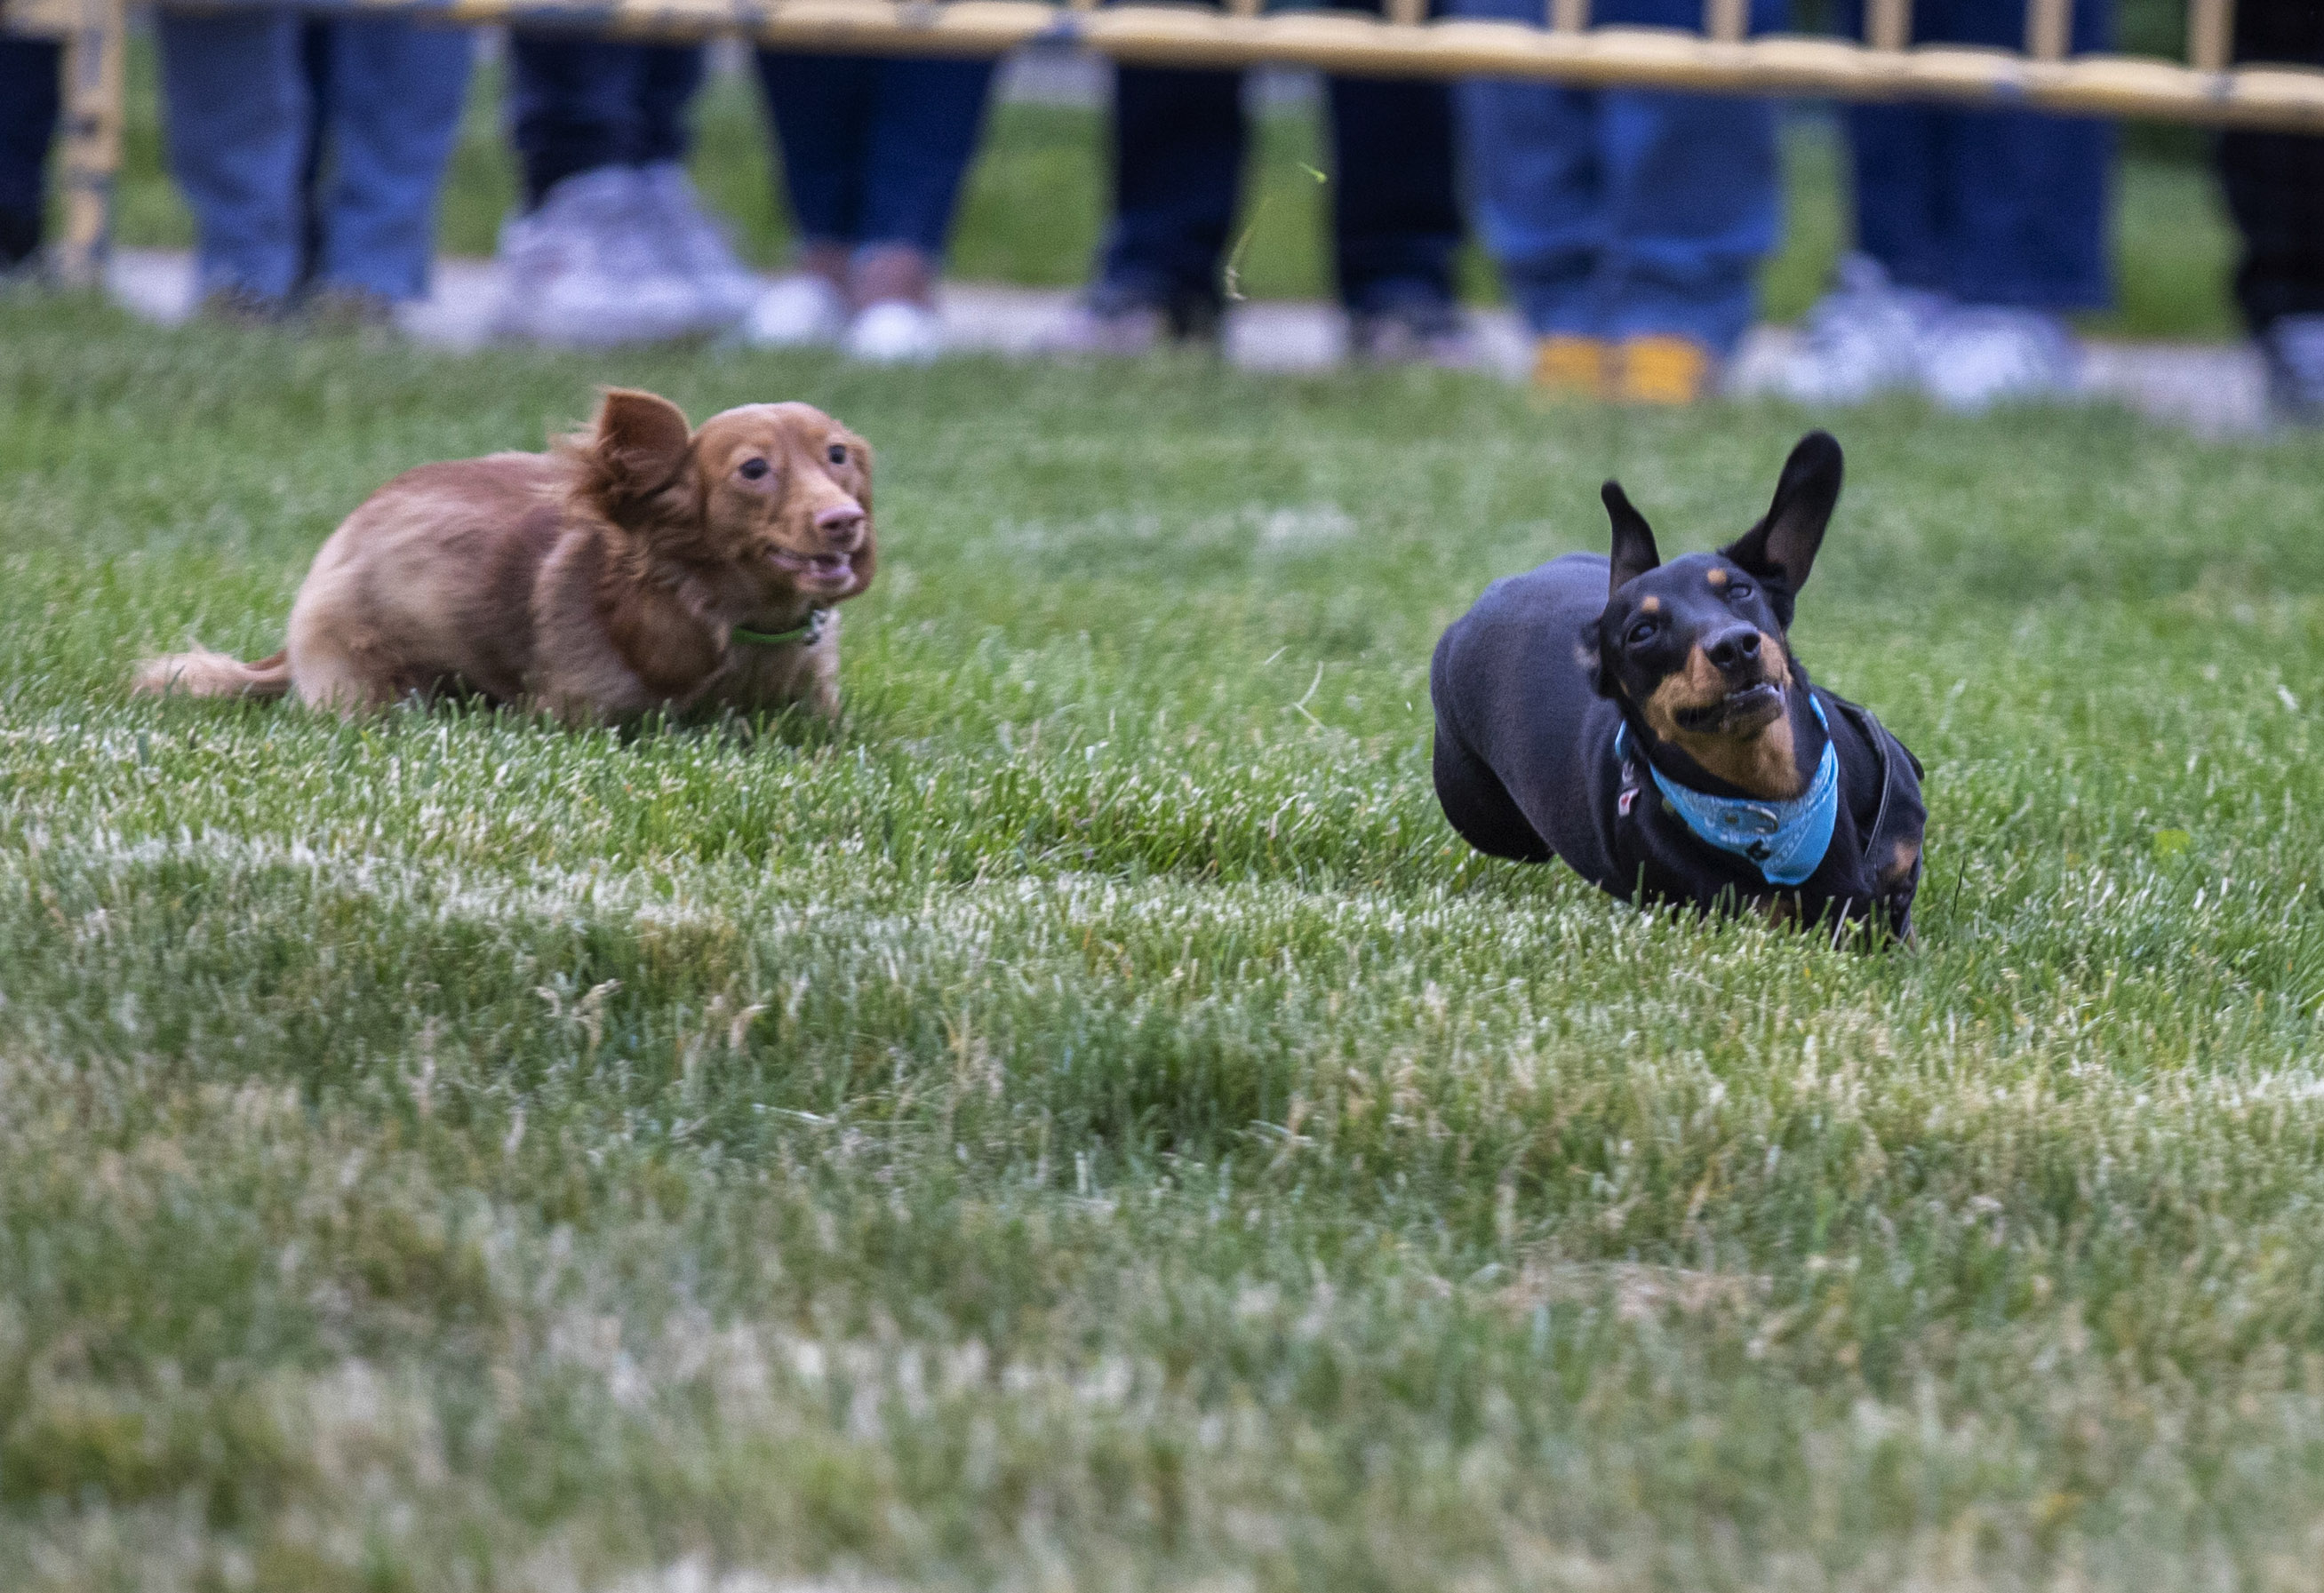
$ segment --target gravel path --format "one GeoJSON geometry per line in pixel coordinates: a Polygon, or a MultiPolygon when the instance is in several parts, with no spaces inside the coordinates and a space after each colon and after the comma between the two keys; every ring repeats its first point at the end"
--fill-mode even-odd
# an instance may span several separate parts
{"type": "MultiPolygon", "coordinates": [[[[2263,376],[2255,355],[2244,346],[2094,341],[2088,344],[2082,391],[2092,401],[2118,402],[2156,419],[2207,435],[2245,434],[2264,429],[2263,376]]],[[[1314,301],[1255,301],[1234,307],[1228,318],[1227,356],[1247,369],[1296,372],[1328,368],[1345,358],[1345,324],[1334,307],[1314,301]]],[[[1067,291],[956,283],[946,288],[940,303],[954,347],[1025,358],[1035,353],[1044,331],[1064,313],[1071,298],[1067,291]]],[[[433,297],[408,308],[400,320],[406,333],[422,343],[466,351],[484,345],[497,287],[497,270],[490,261],[448,259],[439,262],[433,297]]],[[[175,322],[189,314],[192,299],[191,259],[181,253],[117,251],[109,273],[110,290],[128,308],[158,322],[175,322]]],[[[1522,380],[1527,365],[1527,342],[1513,315],[1491,309],[1476,317],[1484,360],[1512,380],[1522,380]]],[[[1748,390],[1780,356],[1791,332],[1764,327],[1751,333],[1730,373],[1733,385],[1748,390]]]]}

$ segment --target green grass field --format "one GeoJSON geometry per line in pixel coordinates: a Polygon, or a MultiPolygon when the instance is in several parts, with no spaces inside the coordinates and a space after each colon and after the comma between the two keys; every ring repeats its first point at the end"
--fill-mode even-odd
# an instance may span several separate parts
{"type": "Polygon", "coordinates": [[[1595,483],[1618,471],[1675,550],[1740,530],[1808,417],[1787,410],[1542,410],[1490,381],[1419,372],[1259,381],[1195,362],[1058,370],[960,360],[921,373],[696,353],[457,359],[346,341],[140,327],[84,302],[0,302],[0,1586],[19,1593],[508,1589],[764,1593],[799,1575],[865,1588],[2310,1588],[2324,1539],[2324,825],[2315,796],[2324,687],[2323,443],[2202,445],[2101,410],[1960,420],[1900,405],[1842,418],[1852,481],[1799,624],[1819,678],[1873,704],[1930,764],[1929,872],[1917,953],[1844,954],[1766,927],[1644,917],[1563,872],[1482,861],[1450,835],[1426,783],[1425,663],[1436,633],[1490,577],[1603,538],[1595,483]],[[445,709],[343,726],[287,709],[125,699],[132,659],[184,639],[268,651],[313,547],[376,482],[412,463],[537,443],[609,380],[653,386],[690,408],[804,396],[844,415],[881,449],[881,579],[847,615],[844,725],[591,735],[445,709]]]}

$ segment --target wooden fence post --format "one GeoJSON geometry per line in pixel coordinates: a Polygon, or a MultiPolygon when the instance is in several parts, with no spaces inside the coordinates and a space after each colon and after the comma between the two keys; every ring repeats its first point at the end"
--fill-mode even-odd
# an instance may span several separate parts
{"type": "Polygon", "coordinates": [[[2189,10],[2189,62],[2200,71],[2213,72],[2224,70],[2229,65],[2232,51],[2234,0],[2190,0],[2189,10]]]}
{"type": "Polygon", "coordinates": [[[1875,51],[1898,51],[1909,48],[1912,32],[1912,0],[1871,0],[1867,17],[1867,44],[1875,51]]]}
{"type": "Polygon", "coordinates": [[[64,43],[62,72],[62,170],[66,212],[65,234],[56,256],[60,276],[74,285],[93,285],[101,280],[110,246],[113,191],[120,160],[124,95],[125,19],[123,0],[77,0],[77,13],[64,43]]]}
{"type": "Polygon", "coordinates": [[[2060,61],[2068,55],[2070,41],[2073,0],[2029,0],[2027,11],[2025,53],[2034,60],[2043,61],[2060,61]]]}

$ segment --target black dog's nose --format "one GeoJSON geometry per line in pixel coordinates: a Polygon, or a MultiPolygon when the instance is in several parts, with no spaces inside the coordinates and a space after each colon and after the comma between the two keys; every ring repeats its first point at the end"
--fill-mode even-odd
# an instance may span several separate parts
{"type": "Polygon", "coordinates": [[[1705,654],[1722,673],[1731,674],[1757,661],[1761,643],[1761,633],[1754,627],[1744,625],[1731,628],[1708,640],[1704,644],[1705,654]]]}

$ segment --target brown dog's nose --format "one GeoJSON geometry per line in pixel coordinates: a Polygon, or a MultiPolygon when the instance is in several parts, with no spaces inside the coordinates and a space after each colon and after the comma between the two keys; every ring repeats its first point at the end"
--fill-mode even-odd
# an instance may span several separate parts
{"type": "Polygon", "coordinates": [[[1757,663],[1761,641],[1760,632],[1755,628],[1748,625],[1735,627],[1715,636],[1704,643],[1705,654],[1722,674],[1732,675],[1757,663]]]}
{"type": "Polygon", "coordinates": [[[851,548],[861,539],[866,517],[860,506],[851,502],[825,508],[816,516],[815,525],[835,547],[844,549],[851,548]]]}

